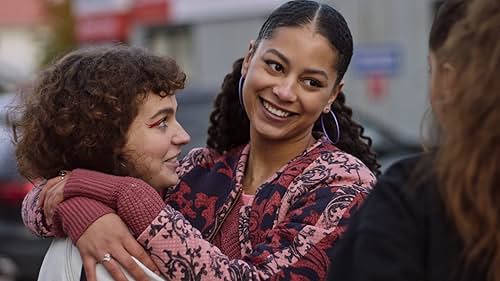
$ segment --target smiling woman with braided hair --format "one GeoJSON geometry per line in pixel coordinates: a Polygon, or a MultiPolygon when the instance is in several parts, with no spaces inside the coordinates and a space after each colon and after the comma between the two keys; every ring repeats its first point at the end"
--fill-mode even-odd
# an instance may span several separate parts
{"type": "MultiPolygon", "coordinates": [[[[251,41],[245,57],[236,62],[232,71],[225,79],[211,116],[208,147],[193,150],[181,161],[177,171],[180,177],[179,183],[156,197],[130,197],[136,192],[144,195],[151,187],[130,178],[77,169],[68,174],[66,185],[55,188],[63,194],[64,201],[56,207],[53,228],[67,233],[80,249],[89,281],[93,281],[95,262],[101,261],[117,280],[122,280],[117,265],[127,266],[133,245],[123,243],[121,237],[128,233],[121,225],[120,217],[151,257],[164,277],[170,280],[325,280],[332,250],[350,218],[364,200],[374,184],[378,167],[368,138],[362,136],[362,128],[351,120],[351,111],[345,104],[342,79],[350,62],[353,50],[352,36],[343,17],[333,7],[312,1],[290,1],[274,10],[263,25],[255,41],[251,41]],[[89,216],[84,208],[71,202],[82,196],[112,208],[117,215],[89,216]]],[[[39,233],[44,216],[27,225],[39,233]]],[[[26,201],[36,200],[33,192],[26,201]]],[[[44,187],[44,195],[53,188],[44,187]]]]}

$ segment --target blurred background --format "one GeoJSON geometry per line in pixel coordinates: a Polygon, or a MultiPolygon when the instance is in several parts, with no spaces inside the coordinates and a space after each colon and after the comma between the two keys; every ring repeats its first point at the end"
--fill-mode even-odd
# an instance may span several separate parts
{"type": "MultiPolygon", "coordinates": [[[[212,103],[225,74],[229,72],[233,61],[244,55],[266,16],[272,9],[285,1],[279,0],[13,0],[0,0],[0,221],[0,281],[15,280],[35,280],[45,251],[51,241],[36,238],[23,227],[20,216],[20,207],[23,197],[32,187],[17,174],[11,137],[6,118],[6,110],[15,100],[15,95],[30,83],[37,71],[65,52],[81,46],[123,43],[144,47],[157,54],[173,56],[188,74],[188,86],[178,97],[180,105],[178,118],[192,136],[192,143],[185,149],[204,145],[212,103]]],[[[345,78],[348,104],[354,109],[356,119],[365,126],[367,135],[372,138],[383,169],[396,160],[420,149],[422,119],[427,108],[427,45],[429,29],[436,10],[443,1],[429,0],[333,0],[328,2],[341,11],[350,26],[355,42],[355,50],[353,60],[345,78]]]]}

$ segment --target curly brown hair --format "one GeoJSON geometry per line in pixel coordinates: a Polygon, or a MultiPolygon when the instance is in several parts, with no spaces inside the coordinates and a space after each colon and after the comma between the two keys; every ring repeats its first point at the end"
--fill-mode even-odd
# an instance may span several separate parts
{"type": "MultiPolygon", "coordinates": [[[[327,38],[339,58],[335,65],[338,75],[336,83],[341,81],[349,65],[353,51],[353,39],[346,22],[342,15],[331,6],[313,1],[291,1],[282,5],[272,12],[261,28],[256,41],[257,46],[261,40],[271,38],[276,29],[282,27],[292,27],[301,26],[313,23],[317,32],[327,38]]],[[[238,82],[240,78],[243,59],[242,58],[235,61],[232,72],[226,75],[222,85],[222,89],[215,101],[215,108],[210,117],[210,123],[208,134],[207,146],[221,153],[246,143],[249,141],[249,121],[245,112],[239,103],[238,90],[238,82]]],[[[340,129],[340,138],[336,146],[344,151],[357,157],[375,174],[380,174],[380,166],[376,160],[376,156],[371,147],[371,139],[363,134],[364,128],[352,119],[352,109],[346,105],[346,99],[344,93],[340,93],[330,108],[337,117],[340,129]]],[[[325,127],[331,136],[335,135],[336,125],[330,118],[326,118],[325,127]]],[[[323,134],[319,118],[314,126],[313,132],[323,134]]]]}
{"type": "Polygon", "coordinates": [[[138,108],[150,92],[160,96],[174,95],[175,91],[184,87],[186,76],[173,59],[153,55],[140,48],[118,45],[118,46],[81,49],[69,53],[41,72],[32,90],[25,95],[19,109],[21,117],[14,127],[18,167],[21,174],[29,179],[55,177],[60,170],[71,170],[77,168],[85,168],[117,175],[123,175],[133,172],[126,170],[126,164],[122,150],[126,142],[126,135],[130,125],[138,113],[138,108]]]}
{"type": "Polygon", "coordinates": [[[450,61],[459,77],[453,85],[453,94],[446,97],[446,112],[440,116],[445,136],[443,144],[438,150],[437,171],[441,195],[450,217],[465,245],[464,251],[467,261],[476,263],[488,272],[488,280],[500,281],[500,132],[499,128],[500,120],[500,80],[498,76],[500,72],[500,2],[496,0],[475,0],[470,2],[465,17],[453,27],[449,38],[437,56],[441,63],[450,61]]]}

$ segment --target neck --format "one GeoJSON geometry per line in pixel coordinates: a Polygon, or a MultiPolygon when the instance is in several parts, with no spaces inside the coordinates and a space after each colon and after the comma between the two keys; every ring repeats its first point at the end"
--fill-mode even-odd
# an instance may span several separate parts
{"type": "Polygon", "coordinates": [[[311,134],[309,134],[296,139],[290,140],[285,143],[282,141],[266,140],[256,137],[250,137],[250,150],[243,180],[244,192],[250,194],[254,194],[257,188],[282,167],[294,158],[304,152],[307,148],[313,144],[315,140],[311,134]]]}

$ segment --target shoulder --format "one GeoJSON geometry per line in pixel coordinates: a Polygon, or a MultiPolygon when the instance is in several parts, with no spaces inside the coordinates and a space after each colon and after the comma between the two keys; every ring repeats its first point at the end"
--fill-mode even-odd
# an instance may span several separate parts
{"type": "Polygon", "coordinates": [[[189,151],[187,155],[179,162],[179,166],[176,171],[180,177],[181,176],[187,173],[193,168],[197,166],[204,166],[209,167],[213,165],[216,160],[222,156],[216,151],[212,149],[204,147],[198,147],[200,148],[195,148],[189,151]]]}
{"type": "Polygon", "coordinates": [[[372,172],[358,159],[350,154],[343,151],[328,142],[323,142],[303,157],[314,159],[302,173],[299,177],[294,180],[293,185],[301,194],[308,193],[318,200],[321,198],[328,201],[340,201],[344,200],[343,205],[357,200],[361,202],[372,189],[376,182],[376,178],[372,172]]]}
{"type": "Polygon", "coordinates": [[[400,213],[407,212],[415,218],[423,216],[437,205],[438,194],[432,171],[433,166],[432,161],[433,156],[428,154],[420,154],[418,155],[409,157],[401,160],[395,163],[384,173],[379,178],[372,193],[367,201],[367,205],[373,205],[372,208],[378,208],[375,206],[391,206],[389,210],[400,210],[400,213]]]}
{"type": "Polygon", "coordinates": [[[425,162],[429,165],[431,165],[431,155],[423,153],[419,154],[413,155],[402,159],[396,162],[389,167],[386,172],[381,175],[380,179],[390,179],[397,178],[406,179],[413,173],[420,163],[424,163],[425,162]]]}
{"type": "Polygon", "coordinates": [[[429,153],[423,153],[408,157],[398,161],[389,167],[378,179],[377,188],[382,188],[386,191],[390,191],[398,193],[403,193],[407,195],[413,195],[416,193],[425,193],[429,190],[434,188],[435,185],[434,180],[434,172],[433,174],[434,167],[433,163],[434,155],[429,153]]]}
{"type": "Polygon", "coordinates": [[[356,157],[344,151],[329,143],[323,143],[321,147],[321,155],[316,163],[319,166],[324,166],[326,170],[330,171],[334,176],[330,178],[332,182],[331,183],[339,182],[351,183],[364,186],[371,188],[376,183],[376,177],[364,163],[356,157]]]}

